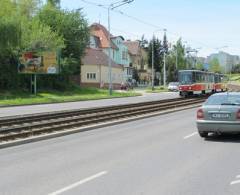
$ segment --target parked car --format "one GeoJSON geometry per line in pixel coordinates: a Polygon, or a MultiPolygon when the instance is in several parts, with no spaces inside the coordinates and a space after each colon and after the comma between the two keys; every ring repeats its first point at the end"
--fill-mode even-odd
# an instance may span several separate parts
{"type": "Polygon", "coordinates": [[[121,86],[121,90],[126,90],[133,89],[133,84],[130,82],[124,82],[126,83],[122,83],[121,86]]]}
{"type": "Polygon", "coordinates": [[[179,89],[179,83],[177,82],[170,82],[168,85],[168,90],[171,91],[178,91],[179,89]]]}
{"type": "Polygon", "coordinates": [[[200,109],[198,109],[197,114],[197,126],[199,134],[202,137],[207,137],[210,132],[221,134],[224,133],[240,133],[240,93],[238,92],[226,92],[224,93],[218,93],[211,96],[210,96],[200,109]]]}

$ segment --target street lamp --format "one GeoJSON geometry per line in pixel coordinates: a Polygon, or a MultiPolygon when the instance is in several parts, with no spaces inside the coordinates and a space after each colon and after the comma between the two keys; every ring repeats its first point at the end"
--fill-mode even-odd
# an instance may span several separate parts
{"type": "Polygon", "coordinates": [[[116,3],[111,3],[108,7],[108,40],[109,44],[108,53],[108,58],[109,74],[109,94],[112,95],[112,72],[111,55],[111,34],[110,30],[111,32],[110,23],[110,11],[114,9],[123,5],[128,4],[134,1],[135,0],[121,0],[123,1],[114,2],[116,3]]]}
{"type": "Polygon", "coordinates": [[[152,44],[152,85],[151,88],[152,86],[152,91],[154,91],[154,43],[155,35],[154,34],[159,31],[166,31],[166,29],[158,29],[154,31],[153,33],[153,37],[152,41],[153,39],[152,44]]]}

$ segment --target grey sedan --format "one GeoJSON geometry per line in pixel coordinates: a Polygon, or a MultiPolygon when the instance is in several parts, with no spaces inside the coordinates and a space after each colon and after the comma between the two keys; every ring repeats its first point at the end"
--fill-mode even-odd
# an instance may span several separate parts
{"type": "Polygon", "coordinates": [[[240,93],[238,92],[227,92],[223,93],[220,93],[210,96],[200,109],[198,109],[197,114],[197,126],[199,134],[202,137],[207,137],[210,132],[221,134],[224,133],[240,133],[240,93]]]}

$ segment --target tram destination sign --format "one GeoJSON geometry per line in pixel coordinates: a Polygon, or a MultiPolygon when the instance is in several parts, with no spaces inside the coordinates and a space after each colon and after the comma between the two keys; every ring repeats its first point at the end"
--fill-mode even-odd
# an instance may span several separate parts
{"type": "Polygon", "coordinates": [[[60,57],[59,52],[49,51],[45,51],[37,52],[33,51],[29,51],[27,52],[23,52],[20,58],[19,59],[18,68],[18,72],[22,74],[59,74],[60,70],[60,57]]]}

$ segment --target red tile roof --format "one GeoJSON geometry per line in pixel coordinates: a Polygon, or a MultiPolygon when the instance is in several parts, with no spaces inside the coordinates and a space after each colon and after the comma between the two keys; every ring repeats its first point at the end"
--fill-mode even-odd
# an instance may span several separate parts
{"type": "MultiPolygon", "coordinates": [[[[103,25],[96,23],[95,23],[90,26],[90,31],[92,35],[99,37],[101,44],[102,48],[108,48],[109,46],[108,41],[109,43],[108,38],[108,31],[103,25]]],[[[116,45],[111,41],[111,47],[114,49],[118,49],[116,45]]],[[[112,35],[111,36],[112,38],[112,35]]]]}
{"type": "Polygon", "coordinates": [[[125,41],[124,43],[128,48],[130,54],[133,55],[140,55],[140,45],[138,41],[125,41]]]}
{"type": "MultiPolygon", "coordinates": [[[[82,63],[85,65],[101,65],[108,66],[108,56],[100,49],[87,48],[86,50],[86,54],[84,58],[82,59],[82,63]]],[[[112,67],[120,68],[124,68],[122,67],[124,66],[116,64],[112,59],[111,61],[112,67]]]]}

